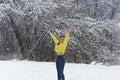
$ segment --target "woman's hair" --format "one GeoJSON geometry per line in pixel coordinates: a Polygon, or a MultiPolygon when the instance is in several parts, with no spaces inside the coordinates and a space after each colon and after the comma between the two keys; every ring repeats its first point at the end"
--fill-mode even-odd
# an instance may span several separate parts
{"type": "Polygon", "coordinates": [[[64,37],[66,36],[62,35],[60,36],[59,37],[59,38],[64,37]]]}
{"type": "MultiPolygon", "coordinates": [[[[66,36],[62,35],[60,36],[59,37],[59,38],[64,37],[66,36]]],[[[59,41],[57,45],[61,44],[60,43],[59,41]]]]}

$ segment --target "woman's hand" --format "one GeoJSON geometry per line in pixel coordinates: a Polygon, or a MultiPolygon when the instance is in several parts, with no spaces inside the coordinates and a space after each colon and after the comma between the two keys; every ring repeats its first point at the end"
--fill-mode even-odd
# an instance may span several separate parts
{"type": "Polygon", "coordinates": [[[70,27],[69,32],[74,32],[74,30],[75,29],[71,28],[70,27]]]}
{"type": "Polygon", "coordinates": [[[46,32],[49,34],[50,34],[50,31],[46,32]]]}

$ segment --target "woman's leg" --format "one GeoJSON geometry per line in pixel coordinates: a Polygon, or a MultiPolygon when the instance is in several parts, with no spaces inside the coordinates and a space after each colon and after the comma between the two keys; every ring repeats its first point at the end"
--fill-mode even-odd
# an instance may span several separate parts
{"type": "Polygon", "coordinates": [[[58,80],[65,80],[64,73],[65,60],[63,56],[58,56],[56,59],[56,65],[58,77],[58,80]]]}
{"type": "Polygon", "coordinates": [[[62,80],[65,80],[64,71],[65,61],[64,56],[61,61],[60,70],[62,80]]]}
{"type": "Polygon", "coordinates": [[[56,59],[56,66],[57,72],[58,80],[61,80],[60,71],[60,60],[58,56],[56,59]]]}

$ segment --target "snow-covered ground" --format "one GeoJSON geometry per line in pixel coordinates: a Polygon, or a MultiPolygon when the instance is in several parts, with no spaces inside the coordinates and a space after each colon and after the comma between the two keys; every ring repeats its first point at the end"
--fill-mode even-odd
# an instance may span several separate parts
{"type": "MultiPolygon", "coordinates": [[[[47,62],[41,62],[25,61],[0,61],[0,80],[57,80],[56,71],[55,63],[47,62]]],[[[100,65],[96,65],[90,64],[91,65],[81,64],[69,64],[67,63],[65,67],[65,72],[66,80],[120,80],[120,66],[114,66],[108,67],[100,65]]]]}

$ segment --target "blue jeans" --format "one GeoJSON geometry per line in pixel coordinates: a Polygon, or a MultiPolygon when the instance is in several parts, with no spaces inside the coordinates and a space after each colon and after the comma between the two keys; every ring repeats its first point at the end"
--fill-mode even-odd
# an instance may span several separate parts
{"type": "Polygon", "coordinates": [[[64,56],[57,56],[56,59],[56,65],[58,77],[58,80],[65,80],[65,77],[63,72],[64,72],[65,61],[64,56]]]}

